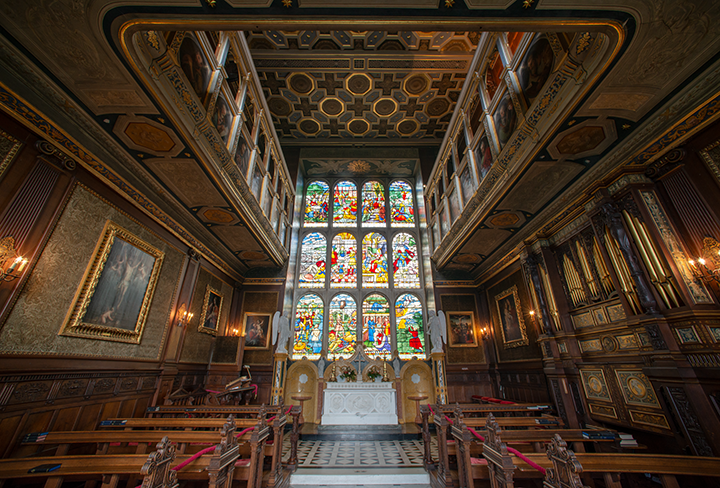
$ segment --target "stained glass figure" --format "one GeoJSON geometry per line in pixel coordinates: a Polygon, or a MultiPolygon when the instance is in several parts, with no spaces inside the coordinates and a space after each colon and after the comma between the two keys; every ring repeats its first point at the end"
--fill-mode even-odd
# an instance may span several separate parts
{"type": "Polygon", "coordinates": [[[385,237],[378,233],[373,232],[366,235],[362,241],[362,284],[363,288],[388,288],[387,254],[387,243],[385,237]]]}
{"type": "Polygon", "coordinates": [[[390,184],[389,194],[391,209],[391,227],[414,227],[415,223],[414,216],[414,209],[412,193],[412,188],[406,182],[400,181],[395,181],[390,184]]]}
{"type": "Polygon", "coordinates": [[[380,183],[376,181],[370,181],[363,184],[362,197],[362,227],[385,227],[386,221],[384,186],[380,183]]]}
{"type": "Polygon", "coordinates": [[[301,251],[301,261],[298,276],[299,288],[325,288],[327,240],[321,233],[314,232],[305,236],[302,242],[301,251]]]}
{"type": "Polygon", "coordinates": [[[399,233],[394,237],[392,242],[393,276],[394,288],[420,288],[419,266],[416,242],[414,237],[407,233],[399,233]]]}
{"type": "Polygon", "coordinates": [[[355,237],[349,233],[341,233],[333,237],[331,255],[331,288],[354,288],[357,284],[357,264],[356,259],[357,245],[355,237]]]}
{"type": "Polygon", "coordinates": [[[304,227],[327,227],[328,215],[329,185],[322,181],[314,181],[309,184],[306,191],[306,204],[304,222],[304,227]]]}
{"type": "Polygon", "coordinates": [[[349,358],[354,353],[355,349],[357,322],[357,306],[355,300],[348,294],[342,293],[335,296],[331,301],[329,307],[328,350],[328,354],[330,358],[342,357],[343,358],[349,358]]]}
{"type": "Polygon", "coordinates": [[[349,181],[341,181],[336,184],[333,197],[333,225],[337,227],[348,227],[355,226],[357,222],[357,188],[355,184],[349,181]]]}
{"type": "Polygon", "coordinates": [[[395,304],[397,347],[400,359],[412,359],[413,355],[421,359],[425,357],[425,352],[424,341],[425,343],[422,309],[421,301],[415,296],[408,293],[398,297],[395,304]]]}
{"type": "Polygon", "coordinates": [[[306,356],[309,360],[314,360],[319,359],[322,348],[323,320],[324,306],[322,299],[316,294],[312,293],[303,296],[298,301],[296,306],[294,343],[293,347],[292,356],[292,360],[299,360],[306,356]]]}
{"type": "Polygon", "coordinates": [[[362,338],[365,351],[368,356],[372,358],[379,356],[385,359],[390,359],[391,347],[390,310],[388,301],[384,296],[377,294],[371,294],[364,299],[362,307],[363,319],[362,338]]]}

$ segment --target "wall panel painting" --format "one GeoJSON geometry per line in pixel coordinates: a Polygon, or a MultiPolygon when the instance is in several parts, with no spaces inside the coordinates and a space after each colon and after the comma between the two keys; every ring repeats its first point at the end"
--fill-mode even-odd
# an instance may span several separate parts
{"type": "Polygon", "coordinates": [[[384,359],[390,359],[391,347],[390,310],[388,301],[384,296],[377,294],[370,294],[363,302],[362,308],[363,318],[362,338],[365,351],[368,356],[372,358],[381,357],[384,359]]]}
{"type": "Polygon", "coordinates": [[[363,239],[362,244],[362,284],[363,288],[388,288],[387,248],[387,243],[385,237],[378,233],[368,233],[363,239]]]}
{"type": "Polygon", "coordinates": [[[217,335],[220,324],[220,320],[223,303],[223,296],[219,290],[209,286],[208,284],[203,302],[203,306],[198,329],[199,331],[213,335],[217,335]]]}
{"type": "Polygon", "coordinates": [[[498,312],[504,347],[509,348],[528,345],[529,343],[518,293],[517,286],[513,286],[495,296],[495,300],[498,312]]]}
{"type": "Polygon", "coordinates": [[[546,82],[552,70],[554,59],[554,54],[549,41],[545,36],[540,36],[532,44],[523,58],[518,68],[517,73],[521,90],[528,106],[530,106],[539,94],[546,82]]]}
{"type": "Polygon", "coordinates": [[[390,184],[389,194],[391,209],[391,227],[414,227],[415,223],[414,214],[413,191],[408,183],[401,181],[395,181],[390,184]]]}
{"type": "Polygon", "coordinates": [[[233,114],[224,94],[222,91],[218,97],[212,117],[212,122],[223,141],[227,142],[232,128],[233,114]]]}
{"type": "Polygon", "coordinates": [[[357,286],[357,262],[356,258],[357,248],[357,243],[354,236],[349,233],[341,233],[333,237],[331,255],[331,287],[336,288],[353,288],[357,286]]]}
{"type": "Polygon", "coordinates": [[[251,149],[242,133],[243,132],[238,131],[238,137],[237,148],[235,154],[235,162],[237,166],[239,171],[243,177],[247,179],[247,172],[248,172],[251,154],[251,149]]]}
{"type": "Polygon", "coordinates": [[[489,172],[493,163],[493,158],[491,148],[487,136],[483,134],[478,144],[476,151],[476,161],[479,179],[481,182],[489,172]]]}
{"type": "Polygon", "coordinates": [[[313,232],[304,237],[301,246],[301,259],[300,268],[298,274],[298,282],[300,288],[325,288],[326,274],[326,262],[327,242],[325,237],[321,234],[317,232],[313,232]]]}
{"type": "Polygon", "coordinates": [[[294,331],[294,341],[292,353],[292,360],[298,360],[306,357],[310,360],[314,360],[319,359],[322,348],[324,303],[320,297],[314,293],[310,293],[301,297],[298,301],[296,307],[294,331]]]}
{"type": "Polygon", "coordinates": [[[327,227],[328,215],[329,185],[322,181],[316,181],[309,184],[306,191],[306,199],[304,221],[304,227],[327,227]]]}
{"type": "Polygon", "coordinates": [[[357,322],[357,306],[353,297],[344,293],[335,296],[331,301],[329,307],[328,342],[328,354],[330,358],[335,358],[340,357],[346,359],[353,355],[355,349],[357,322]]]}
{"type": "Polygon", "coordinates": [[[101,236],[97,251],[93,257],[84,282],[81,286],[71,314],[61,333],[69,336],[86,337],[123,342],[139,343],[164,257],[164,253],[148,244],[113,222],[108,221],[101,236]]]}
{"type": "Polygon", "coordinates": [[[411,235],[407,233],[399,233],[393,239],[392,243],[393,275],[394,288],[420,288],[419,263],[417,255],[417,248],[415,238],[411,235]]]}
{"type": "Polygon", "coordinates": [[[407,293],[398,297],[395,304],[397,343],[397,347],[400,359],[411,359],[415,356],[421,359],[425,357],[425,342],[422,307],[420,300],[414,295],[407,293]]]}
{"type": "Polygon", "coordinates": [[[188,33],[182,41],[178,54],[180,65],[191,86],[202,103],[207,93],[211,75],[211,68],[208,60],[200,45],[193,35],[188,33]]]}
{"type": "Polygon", "coordinates": [[[509,91],[506,89],[497,107],[493,116],[493,119],[499,144],[501,148],[508,142],[514,131],[517,124],[517,115],[509,91]]]}
{"type": "Polygon", "coordinates": [[[333,197],[333,225],[336,227],[348,227],[355,226],[357,222],[357,188],[355,184],[349,181],[341,181],[336,184],[333,197]]]}
{"type": "Polygon", "coordinates": [[[384,186],[380,183],[376,181],[373,181],[364,183],[362,193],[362,227],[382,227],[386,225],[386,218],[385,201],[384,186]]]}

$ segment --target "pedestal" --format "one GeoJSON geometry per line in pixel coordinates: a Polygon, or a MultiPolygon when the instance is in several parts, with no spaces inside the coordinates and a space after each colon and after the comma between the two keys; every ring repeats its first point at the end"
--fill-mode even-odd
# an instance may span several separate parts
{"type": "Polygon", "coordinates": [[[323,405],[322,425],[398,425],[398,419],[396,411],[396,392],[391,383],[367,383],[363,382],[347,383],[341,383],[329,382],[323,393],[324,398],[323,405]]]}

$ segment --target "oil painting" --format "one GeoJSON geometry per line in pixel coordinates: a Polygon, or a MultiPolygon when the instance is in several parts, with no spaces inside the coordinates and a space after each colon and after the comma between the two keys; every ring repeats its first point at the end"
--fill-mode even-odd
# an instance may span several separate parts
{"type": "Polygon", "coordinates": [[[77,296],[71,313],[61,333],[68,336],[89,337],[124,342],[139,343],[159,274],[163,259],[164,253],[148,244],[113,222],[107,221],[101,239],[77,296]]]}
{"type": "Polygon", "coordinates": [[[509,140],[516,127],[517,117],[510,93],[506,90],[499,103],[493,117],[496,132],[501,149],[509,140]]]}
{"type": "Polygon", "coordinates": [[[244,346],[246,350],[263,349],[267,349],[269,344],[269,328],[271,318],[269,314],[247,313],[245,315],[245,323],[244,327],[245,339],[244,346]]]}
{"type": "Polygon", "coordinates": [[[554,54],[549,41],[545,36],[540,36],[530,47],[524,57],[517,71],[520,86],[528,106],[530,106],[542,89],[551,72],[554,59],[554,54]]]}
{"type": "Polygon", "coordinates": [[[483,135],[478,143],[476,151],[476,162],[478,169],[478,175],[479,181],[482,181],[491,169],[493,162],[492,152],[490,146],[487,136],[483,135]]]}
{"type": "Polygon", "coordinates": [[[207,94],[208,86],[210,80],[211,70],[207,59],[196,39],[191,34],[186,34],[179,49],[178,58],[182,69],[192,87],[202,102],[207,94]]]}
{"type": "Polygon", "coordinates": [[[233,115],[224,94],[222,92],[218,97],[212,118],[212,122],[224,142],[227,142],[231,131],[232,125],[233,115]]]}
{"type": "Polygon", "coordinates": [[[213,335],[217,335],[222,309],[223,297],[219,290],[207,285],[205,296],[203,302],[203,307],[200,319],[199,331],[213,335]]]}
{"type": "Polygon", "coordinates": [[[472,347],[477,345],[477,341],[474,328],[473,312],[448,312],[447,317],[449,341],[450,347],[472,347]]]}
{"type": "Polygon", "coordinates": [[[514,286],[495,296],[495,301],[497,306],[503,341],[505,348],[509,348],[523,346],[529,344],[518,293],[517,286],[514,286]]]}

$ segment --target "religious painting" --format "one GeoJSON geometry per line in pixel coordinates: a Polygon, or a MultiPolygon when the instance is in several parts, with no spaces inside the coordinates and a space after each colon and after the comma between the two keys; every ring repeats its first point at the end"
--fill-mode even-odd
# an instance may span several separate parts
{"type": "Polygon", "coordinates": [[[333,225],[336,227],[352,227],[356,225],[357,219],[357,188],[355,184],[349,181],[341,181],[336,184],[333,197],[333,225]]]}
{"type": "Polygon", "coordinates": [[[389,195],[391,210],[391,227],[414,227],[414,211],[413,194],[411,186],[407,183],[403,181],[395,181],[390,184],[389,195]]]}
{"type": "Polygon", "coordinates": [[[333,237],[331,253],[331,288],[355,288],[357,284],[357,243],[354,236],[349,233],[341,233],[333,237]]]}
{"type": "Polygon", "coordinates": [[[549,41],[545,36],[540,36],[532,44],[523,58],[517,70],[517,74],[521,90],[528,106],[530,106],[542,89],[551,73],[554,59],[554,54],[549,41]]]}
{"type": "Polygon", "coordinates": [[[473,177],[471,173],[471,169],[470,164],[466,164],[464,168],[460,174],[460,180],[464,205],[472,198],[475,188],[473,177]]]}
{"type": "Polygon", "coordinates": [[[478,91],[470,104],[467,113],[470,114],[469,123],[472,134],[471,137],[475,136],[479,130],[484,112],[484,108],[481,102],[481,97],[478,91]]]}
{"type": "Polygon", "coordinates": [[[270,329],[271,318],[269,314],[248,313],[245,313],[244,335],[245,339],[244,344],[244,350],[266,349],[269,347],[270,329]]]}
{"type": "Polygon", "coordinates": [[[239,171],[247,181],[251,154],[251,149],[241,131],[238,131],[238,138],[235,155],[235,162],[239,171]]]}
{"type": "Polygon", "coordinates": [[[145,242],[113,222],[107,221],[96,252],[91,261],[83,283],[78,291],[72,311],[61,333],[67,336],[86,337],[139,344],[164,257],[164,253],[145,242]]]}
{"type": "Polygon", "coordinates": [[[491,148],[488,140],[487,135],[483,135],[478,143],[475,155],[476,155],[476,161],[478,172],[479,181],[482,181],[489,172],[493,163],[493,158],[491,148]]]}
{"type": "Polygon", "coordinates": [[[399,296],[395,303],[396,330],[397,336],[397,349],[400,360],[408,360],[413,358],[424,359],[425,355],[425,340],[422,305],[419,299],[413,294],[408,293],[399,296]]]}
{"type": "Polygon", "coordinates": [[[386,218],[385,201],[384,186],[380,183],[376,181],[370,181],[363,184],[362,197],[362,227],[384,227],[386,224],[386,218]]]}
{"type": "Polygon", "coordinates": [[[517,119],[517,115],[508,89],[506,90],[497,107],[494,114],[493,119],[499,144],[501,148],[507,143],[515,130],[517,119]]]}
{"type": "Polygon", "coordinates": [[[489,56],[485,76],[485,84],[489,99],[492,100],[500,85],[501,74],[504,67],[499,53],[496,47],[492,54],[489,56]]]}
{"type": "Polygon", "coordinates": [[[321,233],[313,232],[303,238],[301,248],[300,256],[301,261],[298,276],[299,288],[325,288],[327,240],[321,233]]]}
{"type": "Polygon", "coordinates": [[[517,286],[514,286],[495,296],[495,301],[497,306],[504,346],[506,348],[512,348],[526,345],[529,343],[518,293],[517,286]]]}
{"type": "Polygon", "coordinates": [[[357,306],[353,297],[345,293],[342,293],[335,296],[331,301],[329,306],[328,329],[328,357],[332,359],[341,358],[346,359],[352,356],[355,350],[357,323],[357,306]]]}
{"type": "Polygon", "coordinates": [[[245,125],[248,134],[252,134],[254,126],[255,120],[255,112],[253,100],[253,96],[249,90],[245,99],[243,110],[243,116],[245,120],[245,125]]]}
{"type": "Polygon", "coordinates": [[[181,44],[178,55],[179,60],[181,67],[191,86],[202,102],[207,93],[211,75],[211,70],[210,65],[206,56],[197,40],[190,34],[187,33],[181,44]]]}
{"type": "Polygon", "coordinates": [[[387,298],[379,294],[375,293],[366,297],[362,305],[363,323],[362,334],[362,338],[364,349],[368,357],[374,358],[381,357],[384,359],[390,358],[391,350],[390,308],[387,298]]]}
{"type": "Polygon", "coordinates": [[[309,184],[306,191],[305,203],[304,227],[326,227],[328,220],[329,185],[322,181],[314,181],[309,184]]]}
{"type": "Polygon", "coordinates": [[[232,128],[233,114],[223,92],[218,97],[212,117],[212,123],[223,141],[227,143],[232,128]]]}
{"type": "Polygon", "coordinates": [[[312,293],[303,296],[299,299],[296,305],[294,332],[294,340],[292,354],[292,360],[299,360],[305,357],[310,360],[319,360],[322,347],[324,304],[322,300],[318,295],[312,293]]]}
{"type": "Polygon", "coordinates": [[[263,178],[263,171],[261,166],[265,163],[259,153],[255,158],[253,168],[252,175],[250,183],[251,191],[255,196],[258,202],[260,201],[262,186],[263,178]]]}
{"type": "Polygon", "coordinates": [[[470,347],[477,346],[477,340],[475,334],[474,327],[473,312],[447,312],[448,336],[448,342],[450,347],[470,347]]]}
{"type": "Polygon", "coordinates": [[[378,233],[373,232],[368,234],[363,238],[362,245],[362,284],[363,288],[388,288],[387,244],[384,236],[378,233]]]}
{"type": "Polygon", "coordinates": [[[395,288],[420,288],[420,276],[416,242],[415,238],[411,234],[405,233],[399,233],[392,239],[393,278],[393,283],[395,288]]]}
{"type": "Polygon", "coordinates": [[[198,329],[199,331],[213,335],[217,335],[222,308],[223,301],[223,297],[219,290],[207,285],[203,302],[203,306],[198,329]]]}

